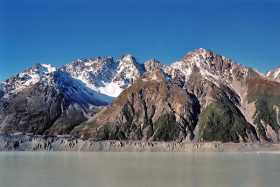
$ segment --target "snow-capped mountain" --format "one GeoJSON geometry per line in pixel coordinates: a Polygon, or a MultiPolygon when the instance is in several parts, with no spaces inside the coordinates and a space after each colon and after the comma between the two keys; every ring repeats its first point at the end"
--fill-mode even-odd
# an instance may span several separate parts
{"type": "Polygon", "coordinates": [[[48,84],[50,80],[51,74],[56,71],[56,68],[48,64],[37,64],[32,67],[6,80],[6,81],[2,83],[2,87],[3,87],[7,95],[16,93],[21,91],[24,89],[34,85],[39,82],[43,82],[46,84],[48,84]]]}
{"type": "Polygon", "coordinates": [[[137,63],[136,59],[131,55],[123,55],[120,59],[116,61],[111,57],[100,57],[93,59],[88,59],[78,60],[70,64],[64,66],[59,70],[69,73],[72,78],[79,80],[85,84],[86,86],[95,91],[113,98],[117,97],[122,91],[130,85],[144,73],[144,68],[142,64],[137,63]]]}
{"type": "MultiPolygon", "coordinates": [[[[243,80],[248,76],[249,69],[236,63],[230,59],[205,49],[201,48],[188,53],[184,58],[169,65],[164,65],[155,59],[147,61],[144,64],[138,63],[134,56],[129,54],[121,56],[122,57],[114,61],[113,57],[103,57],[79,59],[71,63],[58,68],[45,64],[37,64],[30,68],[7,80],[3,83],[2,90],[5,90],[5,98],[18,93],[39,83],[55,87],[58,90],[63,90],[64,95],[75,95],[75,100],[87,98],[86,101],[97,100],[101,103],[111,103],[122,91],[128,87],[146,72],[150,72],[159,69],[176,81],[186,86],[191,76],[195,74],[199,73],[203,79],[211,82],[219,86],[220,83],[225,83],[234,89],[237,94],[241,91],[232,84],[234,80],[243,80]]],[[[88,102],[91,104],[95,102],[88,102]]]]}
{"type": "Polygon", "coordinates": [[[99,58],[77,60],[72,63],[65,65],[60,68],[56,68],[47,64],[37,64],[30,68],[5,81],[1,84],[2,90],[6,90],[6,97],[17,93],[38,83],[49,84],[55,84],[52,80],[54,79],[54,75],[61,75],[61,80],[57,76],[56,79],[62,88],[61,83],[62,79],[65,83],[65,78],[67,74],[69,81],[71,77],[75,83],[75,87],[76,87],[89,95],[94,95],[94,97],[108,103],[112,102],[113,98],[117,97],[123,90],[129,86],[144,73],[145,69],[143,64],[138,63],[132,55],[123,55],[120,59],[115,61],[112,57],[97,57],[99,58]]]}
{"type": "MultiPolygon", "coordinates": [[[[174,79],[178,79],[184,82],[187,82],[193,73],[199,71],[204,78],[217,83],[222,81],[229,82],[235,78],[236,78],[235,72],[238,72],[239,78],[247,74],[248,73],[248,69],[223,56],[215,54],[212,51],[200,48],[187,54],[182,60],[174,62],[169,65],[164,65],[155,59],[147,61],[143,64],[137,62],[135,58],[131,54],[124,55],[115,61],[113,57],[103,57],[79,59],[71,63],[58,68],[45,64],[37,64],[32,67],[5,81],[4,87],[6,91],[6,96],[19,92],[38,83],[51,84],[55,74],[60,74],[65,83],[65,76],[67,75],[69,80],[72,78],[75,83],[77,88],[88,95],[93,95],[100,100],[109,103],[121,93],[125,89],[146,72],[154,71],[156,69],[160,69],[174,79]]],[[[61,84],[58,78],[56,80],[61,84]]]]}
{"type": "Polygon", "coordinates": [[[279,70],[270,71],[266,76],[253,69],[239,64],[228,58],[205,49],[201,48],[188,53],[180,60],[165,66],[155,59],[140,63],[131,55],[124,55],[116,60],[112,57],[103,57],[80,59],[56,69],[50,65],[38,64],[7,80],[0,84],[0,131],[9,132],[31,132],[37,134],[66,134],[71,133],[94,138],[107,139],[119,139],[138,140],[147,139],[160,141],[164,140],[213,141],[269,141],[278,142],[280,138],[279,110],[280,104],[280,84],[269,79],[276,79],[279,74],[279,70]]]}
{"type": "Polygon", "coordinates": [[[206,79],[213,81],[224,82],[230,82],[239,75],[239,79],[240,78],[245,76],[248,72],[248,68],[236,63],[232,60],[223,56],[217,54],[207,49],[200,48],[188,53],[182,60],[175,62],[168,66],[165,71],[173,76],[178,76],[178,71],[182,74],[187,82],[194,71],[199,71],[202,76],[206,79]],[[238,71],[238,75],[236,74],[238,71]]]}
{"type": "Polygon", "coordinates": [[[230,59],[205,49],[199,49],[187,54],[183,59],[168,66],[162,65],[154,60],[145,63],[146,73],[137,81],[115,100],[114,105],[110,106],[99,113],[89,121],[73,131],[84,137],[92,137],[98,140],[114,139],[131,140],[172,141],[215,141],[252,142],[262,141],[279,142],[279,137],[280,121],[278,115],[280,104],[279,95],[280,85],[274,82],[268,81],[264,75],[251,68],[240,65],[230,59]]]}
{"type": "Polygon", "coordinates": [[[69,133],[72,128],[93,115],[103,106],[110,104],[114,98],[118,96],[123,90],[129,86],[144,73],[144,65],[139,64],[133,56],[129,55],[125,55],[115,62],[112,57],[107,57],[101,58],[77,60],[60,68],[56,68],[46,64],[37,64],[30,68],[12,77],[1,83],[0,96],[0,131],[20,131],[36,133],[53,134],[69,133]]]}

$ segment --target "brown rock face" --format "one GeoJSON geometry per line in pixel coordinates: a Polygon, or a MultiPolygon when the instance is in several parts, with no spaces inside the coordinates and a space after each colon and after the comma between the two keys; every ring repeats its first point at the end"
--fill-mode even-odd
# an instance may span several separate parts
{"type": "Polygon", "coordinates": [[[200,104],[193,98],[194,97],[183,90],[183,89],[167,80],[165,76],[159,70],[146,75],[121,94],[110,107],[102,111],[91,121],[78,128],[80,130],[82,127],[81,135],[87,137],[93,137],[97,139],[142,140],[166,141],[183,140],[187,137],[191,141],[194,137],[194,130],[198,119],[197,117],[200,110],[200,104]]]}
{"type": "Polygon", "coordinates": [[[257,141],[258,139],[256,132],[253,126],[247,122],[242,114],[236,105],[239,103],[238,96],[227,87],[222,85],[219,87],[211,82],[202,78],[199,73],[195,73],[190,77],[186,91],[185,86],[179,85],[159,70],[146,74],[134,84],[120,95],[111,106],[105,109],[98,114],[91,120],[75,129],[72,133],[77,133],[85,138],[93,138],[96,140],[139,140],[162,141],[209,141],[240,142],[257,141]]]}
{"type": "Polygon", "coordinates": [[[212,141],[235,142],[254,142],[259,141],[259,133],[258,129],[248,122],[245,117],[245,113],[242,109],[242,102],[247,103],[247,94],[243,97],[241,89],[237,89],[238,86],[244,87],[244,90],[248,90],[248,77],[255,79],[261,76],[258,73],[235,63],[229,59],[203,49],[199,49],[186,55],[184,59],[170,67],[162,66],[156,61],[149,61],[145,65],[149,71],[116,99],[112,105],[108,107],[98,114],[92,119],[76,128],[72,132],[87,138],[93,138],[97,140],[140,140],[163,141],[212,141]]]}
{"type": "Polygon", "coordinates": [[[145,70],[148,72],[150,72],[161,69],[165,66],[158,61],[159,60],[151,59],[153,60],[149,60],[144,63],[145,70]]]}

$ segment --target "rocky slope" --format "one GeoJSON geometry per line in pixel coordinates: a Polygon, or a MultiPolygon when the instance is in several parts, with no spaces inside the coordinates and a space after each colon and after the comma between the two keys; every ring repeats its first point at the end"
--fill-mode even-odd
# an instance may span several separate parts
{"type": "Polygon", "coordinates": [[[94,97],[94,93],[84,89],[83,91],[80,87],[78,91],[77,88],[79,83],[72,79],[67,75],[62,72],[55,72],[49,77],[48,82],[41,80],[32,85],[28,85],[20,90],[11,88],[11,91],[6,93],[1,100],[0,105],[0,124],[1,131],[8,132],[28,132],[37,134],[50,133],[50,132],[54,134],[67,133],[76,125],[77,125],[86,119],[85,112],[89,114],[97,109],[93,106],[105,105],[106,103],[98,99],[98,97],[94,97]]]}
{"type": "Polygon", "coordinates": [[[110,57],[91,59],[78,60],[72,63],[57,69],[50,65],[42,64],[37,64],[30,68],[5,81],[1,84],[0,99],[0,128],[2,132],[25,132],[37,134],[50,134],[52,135],[69,133],[73,128],[93,115],[103,106],[110,104],[113,98],[129,85],[143,73],[144,67],[136,62],[135,58],[130,55],[126,55],[116,62],[110,57]]]}
{"type": "Polygon", "coordinates": [[[238,64],[230,59],[205,49],[197,49],[185,55],[181,60],[168,65],[164,65],[154,59],[141,64],[131,55],[125,55],[116,61],[111,57],[100,57],[92,59],[81,59],[60,68],[54,68],[49,65],[38,65],[4,82],[0,91],[0,127],[2,132],[29,132],[37,134],[69,134],[95,140],[178,141],[194,142],[201,141],[246,142],[279,142],[279,128],[280,84],[276,79],[277,70],[264,75],[251,68],[238,64]]]}
{"type": "Polygon", "coordinates": [[[193,132],[197,119],[200,108],[199,103],[190,95],[175,84],[171,84],[162,72],[158,71],[154,71],[143,76],[143,78],[138,80],[130,87],[121,94],[114,102],[111,107],[103,110],[90,122],[82,129],[77,128],[76,131],[80,132],[87,137],[95,137],[99,140],[108,139],[133,140],[151,140],[158,141],[183,140],[186,136],[190,136],[191,140],[193,137],[193,132]]]}

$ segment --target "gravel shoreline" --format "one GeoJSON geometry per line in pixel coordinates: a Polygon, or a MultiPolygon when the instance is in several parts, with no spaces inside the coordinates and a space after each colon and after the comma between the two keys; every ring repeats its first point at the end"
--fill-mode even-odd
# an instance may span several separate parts
{"type": "Polygon", "coordinates": [[[171,142],[155,142],[133,141],[102,141],[84,140],[76,138],[64,136],[52,137],[41,136],[27,135],[22,134],[14,135],[0,134],[0,151],[63,151],[86,152],[280,152],[280,144],[271,144],[267,143],[263,144],[259,143],[232,143],[210,142],[203,143],[171,142]]]}

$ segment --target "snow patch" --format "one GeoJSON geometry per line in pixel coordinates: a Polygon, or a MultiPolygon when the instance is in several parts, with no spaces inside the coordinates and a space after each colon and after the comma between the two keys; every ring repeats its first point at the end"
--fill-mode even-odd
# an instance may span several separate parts
{"type": "Polygon", "coordinates": [[[120,94],[124,89],[122,89],[120,84],[116,82],[111,82],[107,83],[104,83],[105,86],[103,87],[99,87],[98,90],[100,93],[113,97],[118,97],[120,94]]]}
{"type": "Polygon", "coordinates": [[[33,74],[29,75],[26,75],[30,77],[29,78],[26,82],[23,83],[24,86],[28,86],[33,85],[39,82],[41,78],[39,75],[40,74],[33,74]]]}
{"type": "Polygon", "coordinates": [[[41,64],[42,67],[46,68],[47,71],[45,72],[51,73],[56,71],[56,68],[49,64],[41,64]]]}

